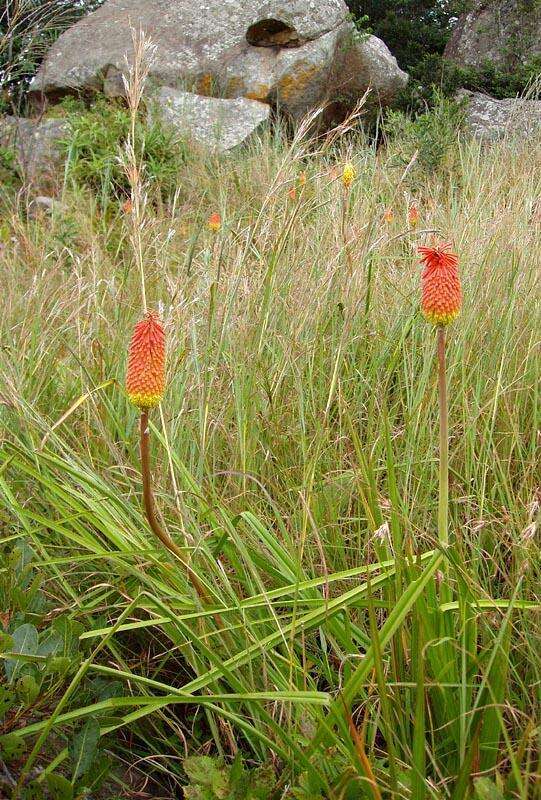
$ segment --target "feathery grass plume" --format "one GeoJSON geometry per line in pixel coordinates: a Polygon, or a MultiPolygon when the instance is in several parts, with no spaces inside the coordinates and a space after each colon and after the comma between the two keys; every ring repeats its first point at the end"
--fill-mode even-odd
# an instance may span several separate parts
{"type": "Polygon", "coordinates": [[[349,189],[356,177],[358,175],[354,166],[351,162],[347,162],[344,166],[342,174],[342,183],[345,189],[349,189]]]}
{"type": "Polygon", "coordinates": [[[462,296],[460,280],[458,272],[458,257],[452,252],[450,243],[442,242],[432,247],[422,246],[418,248],[424,268],[422,275],[422,290],[421,309],[426,320],[436,325],[446,325],[453,321],[459,314],[462,302],[462,296]]]}
{"type": "Polygon", "coordinates": [[[142,411],[146,411],[157,406],[163,397],[165,386],[165,334],[158,316],[153,312],[149,312],[135,327],[129,349],[128,364],[126,380],[126,388],[129,399],[133,404],[142,411]]]}

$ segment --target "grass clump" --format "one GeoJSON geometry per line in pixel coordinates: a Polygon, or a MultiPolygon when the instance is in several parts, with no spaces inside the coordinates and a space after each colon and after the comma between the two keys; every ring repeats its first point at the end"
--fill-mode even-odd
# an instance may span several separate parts
{"type": "MultiPolygon", "coordinates": [[[[103,187],[108,207],[79,180],[66,182],[62,203],[49,215],[27,220],[22,199],[11,198],[2,249],[0,514],[8,548],[23,542],[33,547],[48,608],[45,618],[31,622],[39,638],[58,617],[77,627],[81,660],[48,705],[16,727],[27,748],[16,765],[22,789],[49,769],[73,782],[70,743],[97,714],[100,740],[116,763],[129,765],[129,777],[114,777],[127,797],[143,790],[151,778],[154,796],[173,797],[191,784],[192,797],[231,797],[241,763],[246,797],[453,799],[482,796],[529,799],[538,784],[540,703],[539,428],[539,189],[540,143],[507,140],[487,148],[456,134],[448,157],[419,169],[413,182],[400,135],[378,150],[355,138],[332,144],[266,137],[224,158],[197,154],[178,164],[176,196],[164,204],[160,181],[148,182],[144,221],[137,233],[112,180],[103,187]],[[140,264],[130,244],[137,237],[149,308],[161,307],[168,344],[168,381],[163,403],[150,419],[154,491],[160,521],[205,591],[203,603],[186,570],[154,539],[140,504],[141,474],[137,442],[138,416],[123,392],[125,352],[134,322],[140,318],[140,264]],[[442,546],[437,531],[437,386],[433,341],[419,315],[419,247],[435,232],[452,240],[459,257],[465,301],[460,319],[448,328],[449,464],[449,546],[442,546]],[[95,681],[115,683],[115,692],[99,701],[90,692],[95,681]],[[193,759],[209,758],[203,773],[189,774],[193,759]],[[344,164],[351,163],[354,177],[345,190],[342,178],[344,164]],[[419,211],[415,228],[408,225],[412,202],[419,211]]],[[[12,618],[4,625],[10,637],[24,620],[12,618]]],[[[2,686],[13,689],[4,668],[2,686]]]]}

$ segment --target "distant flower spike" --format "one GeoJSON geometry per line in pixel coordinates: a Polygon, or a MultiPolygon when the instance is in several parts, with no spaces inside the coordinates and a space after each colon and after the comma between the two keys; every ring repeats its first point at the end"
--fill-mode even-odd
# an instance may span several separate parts
{"type": "Polygon", "coordinates": [[[426,320],[436,325],[446,325],[453,321],[459,314],[462,302],[462,296],[460,280],[458,272],[458,257],[452,252],[450,243],[441,243],[433,247],[419,246],[419,251],[424,268],[422,275],[422,290],[421,309],[426,320]]]}
{"type": "Polygon", "coordinates": [[[129,349],[126,388],[129,399],[138,408],[142,411],[146,411],[158,405],[163,397],[165,386],[165,336],[163,328],[156,313],[150,312],[135,327],[129,349]]]}
{"type": "Polygon", "coordinates": [[[354,166],[350,161],[344,165],[342,176],[342,180],[343,186],[348,190],[357,176],[356,170],[354,166]]]}
{"type": "Polygon", "coordinates": [[[208,221],[208,226],[211,231],[216,232],[220,231],[222,221],[219,213],[215,212],[209,216],[208,221]]]}
{"type": "Polygon", "coordinates": [[[418,223],[420,218],[420,214],[417,205],[414,203],[410,205],[408,212],[408,220],[411,227],[416,227],[418,223]]]}

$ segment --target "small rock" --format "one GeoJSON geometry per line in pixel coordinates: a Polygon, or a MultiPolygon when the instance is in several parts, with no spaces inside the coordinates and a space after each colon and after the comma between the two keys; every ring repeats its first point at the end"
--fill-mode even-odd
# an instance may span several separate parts
{"type": "Polygon", "coordinates": [[[36,120],[10,116],[0,117],[0,146],[14,148],[17,156],[17,161],[26,182],[34,184],[45,185],[49,183],[55,183],[60,169],[63,165],[66,157],[60,146],[60,141],[66,137],[70,127],[63,119],[52,119],[36,120]]]}
{"type": "Polygon", "coordinates": [[[52,197],[43,195],[38,195],[31,200],[28,207],[28,217],[32,219],[38,218],[41,214],[51,214],[54,212],[65,211],[65,207],[59,201],[52,197]]]}
{"type": "Polygon", "coordinates": [[[202,96],[162,86],[155,98],[155,111],[164,121],[172,125],[182,134],[206,146],[219,152],[230,150],[243,142],[256,131],[269,119],[270,107],[257,101],[242,98],[232,99],[221,99],[202,96]]]}
{"type": "Polygon", "coordinates": [[[471,132],[477,137],[484,140],[497,140],[506,135],[518,136],[522,138],[526,138],[541,130],[541,101],[533,100],[525,100],[517,98],[496,99],[480,92],[473,92],[466,90],[461,90],[457,94],[457,98],[465,101],[466,122],[471,132]]]}

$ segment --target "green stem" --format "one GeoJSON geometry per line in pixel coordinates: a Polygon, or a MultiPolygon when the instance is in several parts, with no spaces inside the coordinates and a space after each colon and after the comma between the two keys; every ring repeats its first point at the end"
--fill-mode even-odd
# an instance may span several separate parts
{"type": "Polygon", "coordinates": [[[445,326],[438,326],[438,338],[437,342],[438,360],[439,417],[440,422],[439,437],[439,447],[440,451],[439,464],[439,495],[438,518],[438,540],[442,546],[448,546],[448,466],[449,452],[448,429],[448,412],[445,359],[445,326]]]}
{"type": "MultiPolygon", "coordinates": [[[[207,591],[192,568],[187,562],[183,551],[163,529],[158,521],[155,510],[151,476],[149,439],[150,435],[148,411],[144,410],[141,414],[140,421],[140,451],[143,487],[143,499],[146,516],[151,529],[164,546],[168,550],[180,560],[186,569],[187,576],[203,604],[212,602],[207,591]]],[[[223,628],[223,623],[219,614],[215,612],[213,616],[218,627],[223,628]]]]}
{"type": "MultiPolygon", "coordinates": [[[[438,540],[442,549],[447,548],[449,543],[448,524],[449,489],[449,445],[448,422],[448,404],[446,378],[445,347],[446,342],[445,327],[440,325],[438,329],[437,339],[438,367],[439,413],[440,426],[439,433],[439,492],[438,515],[438,540]]],[[[447,563],[445,560],[442,565],[443,579],[441,586],[440,597],[442,603],[449,602],[452,598],[452,593],[448,582],[447,563]]]]}

